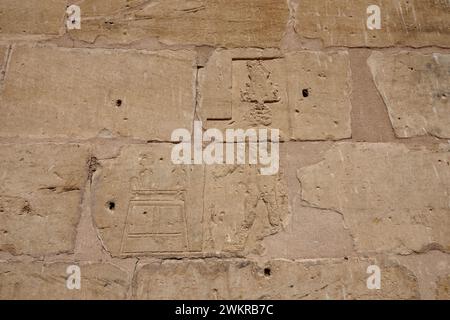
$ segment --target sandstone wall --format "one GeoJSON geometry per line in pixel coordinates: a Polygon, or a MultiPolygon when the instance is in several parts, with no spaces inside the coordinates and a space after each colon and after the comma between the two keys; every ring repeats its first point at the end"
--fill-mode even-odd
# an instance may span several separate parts
{"type": "Polygon", "coordinates": [[[0,299],[10,299],[449,299],[450,252],[450,2],[446,0],[191,0],[0,0],[0,299]],[[280,170],[276,175],[262,176],[250,165],[174,165],[171,160],[171,132],[178,128],[192,129],[195,120],[201,120],[205,129],[269,127],[280,129],[280,170]],[[81,8],[81,29],[66,29],[66,8],[74,3],[81,8]],[[68,290],[66,267],[77,264],[81,271],[81,290],[68,290]],[[378,5],[381,9],[381,29],[367,30],[367,6],[378,5]],[[381,271],[381,288],[373,291],[366,286],[369,265],[378,265],[381,271]],[[268,107],[262,111],[254,108],[258,102],[268,107]]]}

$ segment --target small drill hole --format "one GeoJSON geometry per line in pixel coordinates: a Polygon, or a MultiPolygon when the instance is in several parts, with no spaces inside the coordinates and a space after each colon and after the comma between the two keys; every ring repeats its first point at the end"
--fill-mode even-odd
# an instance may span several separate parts
{"type": "Polygon", "coordinates": [[[117,99],[116,102],[116,106],[118,107],[122,106],[122,100],[121,99],[117,99]]]}
{"type": "Polygon", "coordinates": [[[309,96],[309,90],[307,89],[303,89],[302,92],[303,97],[305,97],[305,98],[309,96]]]}
{"type": "Polygon", "coordinates": [[[271,275],[271,269],[269,268],[265,268],[264,271],[264,275],[268,277],[271,275]]]}
{"type": "Polygon", "coordinates": [[[114,210],[115,208],[115,202],[111,201],[109,201],[107,205],[109,209],[110,210],[114,210]]]}

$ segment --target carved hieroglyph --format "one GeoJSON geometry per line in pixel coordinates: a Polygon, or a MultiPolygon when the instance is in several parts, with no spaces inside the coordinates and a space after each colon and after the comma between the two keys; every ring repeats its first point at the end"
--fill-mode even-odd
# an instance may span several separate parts
{"type": "Polygon", "coordinates": [[[297,262],[282,260],[272,260],[262,267],[250,261],[208,259],[201,261],[167,261],[148,264],[138,267],[137,273],[133,281],[134,287],[133,298],[142,299],[199,299],[345,299],[414,299],[419,298],[417,281],[412,273],[405,268],[393,263],[378,261],[351,259],[347,261],[297,262]],[[368,290],[366,284],[367,275],[366,271],[368,266],[375,263],[381,267],[383,278],[381,290],[368,290]]]}
{"type": "Polygon", "coordinates": [[[0,251],[8,252],[14,255],[20,255],[24,254],[36,256],[55,254],[66,252],[74,252],[76,229],[80,217],[81,207],[81,194],[88,177],[87,163],[88,159],[88,148],[82,145],[74,144],[0,144],[0,251]]]}
{"type": "Polygon", "coordinates": [[[13,136],[40,138],[91,138],[99,135],[104,137],[121,136],[151,140],[169,140],[173,128],[188,128],[192,125],[194,113],[194,91],[195,79],[194,54],[185,51],[169,52],[164,51],[156,53],[132,50],[76,49],[19,46],[13,49],[5,80],[4,88],[0,97],[0,136],[15,137],[13,136]]]}
{"type": "Polygon", "coordinates": [[[221,253],[235,254],[260,249],[258,242],[265,236],[281,230],[283,221],[287,214],[287,205],[286,192],[280,174],[272,176],[261,176],[256,169],[249,166],[240,166],[218,165],[213,166],[193,165],[173,165],[170,159],[172,144],[152,144],[122,147],[119,157],[107,160],[100,160],[100,168],[95,172],[93,185],[95,196],[93,207],[94,220],[106,248],[115,256],[140,255],[161,255],[176,256],[197,255],[221,253]]]}
{"type": "Polygon", "coordinates": [[[282,140],[336,140],[351,137],[350,117],[351,105],[350,100],[351,88],[350,81],[351,75],[348,54],[344,52],[325,53],[315,52],[303,52],[289,53],[283,56],[277,50],[239,50],[218,50],[213,53],[205,69],[201,71],[199,79],[200,87],[200,104],[199,113],[208,127],[229,128],[254,128],[267,127],[280,129],[282,140]]]}
{"type": "Polygon", "coordinates": [[[450,55],[437,53],[427,54],[402,52],[397,54],[386,54],[379,52],[373,52],[368,61],[375,83],[387,106],[391,122],[397,136],[403,138],[430,134],[442,138],[450,138],[450,55]]]}
{"type": "Polygon", "coordinates": [[[445,0],[355,0],[329,0],[325,1],[309,0],[301,0],[296,7],[296,19],[295,30],[300,36],[310,39],[321,39],[326,46],[348,46],[359,47],[363,46],[378,47],[386,47],[396,45],[411,46],[415,47],[435,45],[445,47],[450,47],[450,3],[445,0]],[[367,8],[372,5],[378,5],[381,10],[381,29],[369,30],[367,26],[368,15],[367,8]]]}
{"type": "Polygon", "coordinates": [[[435,247],[446,251],[450,250],[450,236],[448,229],[450,218],[449,200],[450,188],[450,153],[446,151],[431,151],[421,148],[411,150],[401,144],[339,143],[328,151],[321,162],[298,170],[298,178],[301,184],[301,198],[313,207],[332,210],[341,213],[355,241],[357,250],[361,252],[382,252],[409,253],[413,251],[422,251],[435,247]]]}
{"type": "Polygon", "coordinates": [[[258,46],[274,47],[279,45],[285,30],[289,15],[287,0],[157,0],[142,4],[146,1],[137,1],[109,0],[107,5],[104,0],[98,6],[96,1],[85,1],[80,5],[86,19],[82,24],[81,30],[71,30],[69,34],[71,38],[91,42],[98,40],[113,43],[129,43],[144,39],[155,38],[166,44],[188,44],[233,47],[258,46]]]}

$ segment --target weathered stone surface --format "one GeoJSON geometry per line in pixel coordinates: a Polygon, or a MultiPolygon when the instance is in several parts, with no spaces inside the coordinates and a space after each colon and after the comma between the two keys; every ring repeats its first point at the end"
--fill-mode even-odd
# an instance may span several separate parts
{"type": "Polygon", "coordinates": [[[17,38],[32,35],[57,35],[62,32],[64,25],[64,19],[67,0],[44,0],[36,1],[28,0],[24,1],[8,0],[2,0],[0,3],[0,39],[5,38],[17,38]]]}
{"type": "Polygon", "coordinates": [[[421,299],[428,300],[439,298],[439,292],[445,291],[445,286],[442,287],[441,282],[450,275],[450,255],[436,250],[416,255],[397,256],[393,259],[403,266],[404,266],[414,274],[418,280],[421,299]]]}
{"type": "Polygon", "coordinates": [[[226,252],[247,253],[252,252],[261,254],[262,248],[260,242],[265,237],[281,231],[288,215],[287,189],[283,167],[277,175],[266,176],[260,175],[257,169],[252,166],[236,166],[206,166],[205,177],[204,209],[205,215],[205,250],[211,252],[226,252]]]}
{"type": "Polygon", "coordinates": [[[301,199],[301,186],[296,176],[298,168],[312,165],[320,161],[326,152],[332,147],[332,142],[288,142],[286,147],[287,151],[287,171],[285,175],[287,181],[290,218],[286,220],[284,229],[278,233],[264,239],[262,244],[265,249],[264,254],[265,258],[285,258],[289,259],[314,258],[341,258],[353,255],[353,241],[349,231],[344,222],[342,215],[331,210],[312,208],[301,199]]]}
{"type": "Polygon", "coordinates": [[[191,128],[194,111],[194,101],[195,69],[193,65],[194,58],[191,53],[184,51],[154,53],[130,50],[74,49],[30,47],[21,46],[14,49],[6,77],[5,86],[0,98],[0,111],[3,115],[1,121],[0,136],[10,136],[49,138],[91,138],[99,135],[106,136],[121,136],[152,140],[170,140],[171,132],[176,128],[191,128]]]}
{"type": "Polygon", "coordinates": [[[115,256],[142,255],[184,256],[222,253],[237,254],[258,249],[258,243],[262,237],[280,230],[287,211],[286,193],[280,174],[272,176],[260,176],[256,169],[248,166],[216,165],[206,168],[202,165],[174,165],[170,160],[172,144],[153,144],[146,146],[130,146],[122,148],[119,157],[108,160],[99,160],[101,165],[94,177],[93,187],[95,191],[93,213],[96,225],[107,249],[115,256]]]}
{"type": "Polygon", "coordinates": [[[437,299],[440,300],[450,300],[450,275],[448,275],[448,276],[440,278],[437,284],[437,299]]]}
{"type": "Polygon", "coordinates": [[[402,0],[398,1],[384,0],[330,0],[325,3],[314,0],[300,0],[296,9],[296,19],[295,30],[302,37],[322,40],[326,46],[349,46],[358,47],[362,46],[379,47],[387,47],[397,45],[419,47],[433,45],[445,47],[450,47],[450,6],[447,0],[402,0]],[[369,5],[378,5],[381,10],[381,30],[368,30],[367,25],[367,20],[369,16],[366,12],[369,5]]]}
{"type": "Polygon", "coordinates": [[[397,144],[339,143],[327,152],[321,162],[298,170],[298,177],[302,187],[301,196],[310,206],[335,211],[343,214],[345,222],[349,228],[358,250],[364,252],[382,252],[409,253],[413,251],[422,251],[431,247],[438,247],[444,250],[450,250],[450,241],[448,229],[450,216],[448,195],[450,186],[450,152],[435,152],[420,148],[410,150],[406,146],[397,144]]]}
{"type": "Polygon", "coordinates": [[[129,281],[127,273],[117,267],[110,264],[84,263],[80,264],[75,262],[61,263],[63,262],[45,264],[41,262],[2,262],[0,265],[0,298],[9,300],[16,299],[38,300],[47,299],[53,300],[66,299],[123,299],[127,298],[127,292],[129,285],[129,281]],[[65,284],[69,276],[66,272],[68,265],[79,265],[81,274],[81,286],[80,290],[69,290],[65,284]]]}
{"type": "Polygon", "coordinates": [[[397,136],[402,138],[430,134],[442,138],[450,138],[450,54],[426,54],[403,52],[396,54],[386,54],[379,52],[374,52],[368,60],[375,83],[387,106],[392,125],[397,136]]]}
{"type": "Polygon", "coordinates": [[[276,50],[218,50],[213,53],[199,79],[200,91],[200,103],[199,114],[207,123],[207,127],[234,128],[268,127],[280,129],[282,140],[336,140],[351,137],[350,113],[351,109],[350,95],[351,91],[349,58],[346,52],[323,53],[319,52],[303,52],[289,53],[283,56],[276,50]]]}
{"type": "Polygon", "coordinates": [[[80,214],[81,191],[85,184],[88,174],[87,162],[89,156],[87,147],[75,144],[0,144],[0,151],[0,224],[0,250],[16,255],[26,254],[36,256],[68,252],[72,252],[75,244],[75,233],[80,214]]]}
{"type": "Polygon", "coordinates": [[[167,44],[190,44],[232,47],[249,46],[258,46],[273,47],[279,45],[288,21],[289,12],[286,0],[189,0],[159,0],[139,6],[135,5],[144,1],[135,1],[131,3],[120,0],[111,4],[93,8],[93,0],[81,4],[81,11],[85,12],[81,30],[73,30],[69,31],[70,36],[75,39],[92,42],[100,38],[109,42],[120,43],[128,43],[139,40],[153,37],[167,44]]]}
{"type": "Polygon", "coordinates": [[[380,266],[382,274],[381,290],[367,290],[366,282],[367,276],[366,271],[371,262],[367,260],[360,260],[352,259],[348,261],[308,262],[294,262],[278,260],[271,260],[263,267],[246,260],[237,261],[217,260],[193,261],[165,261],[161,263],[153,263],[142,266],[133,280],[133,297],[140,299],[291,299],[411,299],[418,298],[416,278],[407,269],[394,264],[387,263],[380,266]]]}
{"type": "Polygon", "coordinates": [[[2,83],[2,81],[6,72],[5,70],[6,64],[6,59],[7,59],[6,55],[8,48],[5,46],[0,46],[0,86],[2,83]]]}
{"type": "Polygon", "coordinates": [[[171,161],[171,144],[152,144],[147,146],[131,146],[123,147],[118,157],[110,160],[100,160],[100,169],[95,173],[93,186],[94,194],[93,212],[95,223],[106,247],[113,255],[118,256],[140,254],[156,254],[179,255],[202,251],[203,239],[203,166],[174,165],[171,161]]]}

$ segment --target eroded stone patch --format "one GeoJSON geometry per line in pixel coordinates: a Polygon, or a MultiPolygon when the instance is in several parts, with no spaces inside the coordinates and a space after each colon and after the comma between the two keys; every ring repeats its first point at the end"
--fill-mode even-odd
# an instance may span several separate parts
{"type": "Polygon", "coordinates": [[[302,188],[301,198],[313,207],[333,210],[342,213],[355,241],[358,251],[365,252],[382,252],[409,253],[435,247],[448,251],[450,243],[448,223],[450,217],[448,196],[449,194],[450,156],[449,152],[430,151],[423,148],[411,149],[399,144],[339,143],[328,151],[321,162],[298,170],[298,178],[302,188]]]}

